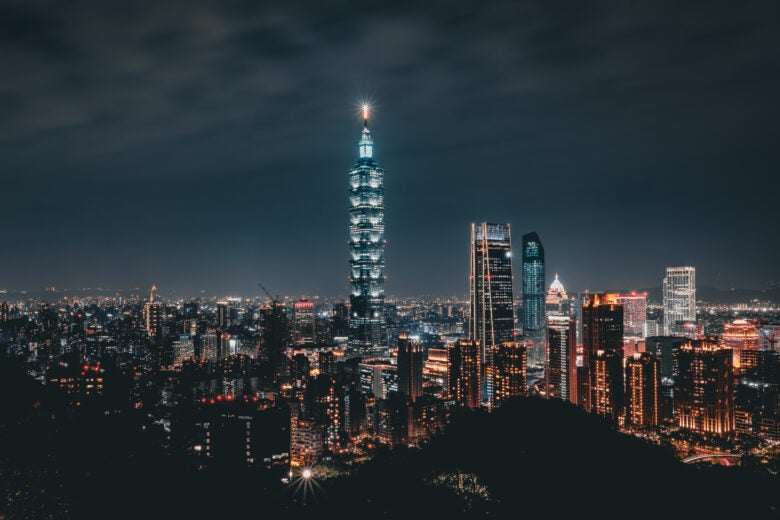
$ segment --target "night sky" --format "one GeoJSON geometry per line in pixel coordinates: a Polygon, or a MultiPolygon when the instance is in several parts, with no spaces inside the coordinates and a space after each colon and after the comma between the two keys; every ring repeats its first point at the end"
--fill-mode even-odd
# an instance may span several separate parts
{"type": "Polygon", "coordinates": [[[3,1],[0,7],[0,163],[3,230],[0,288],[85,287],[146,287],[155,282],[162,292],[259,295],[258,279],[278,294],[347,295],[347,172],[356,159],[360,125],[357,104],[368,97],[377,108],[371,124],[378,162],[385,170],[387,295],[466,295],[470,221],[511,222],[517,259],[522,233],[538,231],[547,252],[548,285],[555,271],[570,290],[659,286],[666,265],[696,265],[699,286],[763,288],[780,280],[780,210],[780,2],[549,1],[475,2],[293,2],[55,1],[3,1]]]}

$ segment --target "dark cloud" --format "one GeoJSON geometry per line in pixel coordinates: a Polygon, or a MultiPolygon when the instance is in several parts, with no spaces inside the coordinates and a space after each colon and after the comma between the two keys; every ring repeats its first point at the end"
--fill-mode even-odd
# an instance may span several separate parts
{"type": "Polygon", "coordinates": [[[374,126],[379,160],[386,169],[388,293],[464,294],[469,220],[510,221],[517,235],[536,229],[547,247],[549,267],[574,288],[657,286],[665,265],[683,262],[699,266],[700,283],[760,287],[780,277],[775,262],[780,247],[768,236],[779,223],[770,195],[777,191],[780,58],[779,8],[772,2],[385,2],[282,3],[173,1],[81,2],[5,2],[0,9],[0,160],[7,254],[0,261],[0,286],[143,285],[151,281],[183,291],[252,291],[259,277],[279,292],[335,294],[346,290],[346,171],[353,161],[358,128],[354,104],[367,95],[378,104],[374,126]]]}

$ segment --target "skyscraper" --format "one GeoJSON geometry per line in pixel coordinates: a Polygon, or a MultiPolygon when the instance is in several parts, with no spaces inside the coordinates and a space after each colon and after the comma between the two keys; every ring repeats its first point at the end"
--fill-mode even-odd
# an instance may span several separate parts
{"type": "Polygon", "coordinates": [[[159,338],[162,334],[163,313],[164,309],[162,302],[154,302],[154,294],[157,290],[156,286],[153,285],[150,291],[150,297],[149,301],[145,303],[143,313],[146,332],[152,337],[159,338]]]}
{"type": "Polygon", "coordinates": [[[523,330],[526,335],[533,335],[542,330],[545,324],[545,262],[544,249],[537,233],[532,232],[522,236],[522,278],[523,296],[523,330]]]}
{"type": "Polygon", "coordinates": [[[576,334],[575,321],[572,317],[552,314],[548,316],[547,331],[547,347],[545,376],[546,382],[545,390],[548,398],[555,398],[570,401],[576,403],[576,399],[572,398],[576,376],[576,334]]]}
{"type": "MultiPolygon", "coordinates": [[[[585,408],[590,411],[595,406],[593,402],[594,392],[594,363],[597,352],[601,352],[602,363],[599,369],[609,371],[608,375],[617,370],[611,363],[617,363],[622,375],[623,339],[623,306],[618,303],[616,294],[589,294],[587,301],[583,303],[582,312],[583,365],[590,374],[587,379],[588,383],[582,380],[578,392],[584,399],[585,408]],[[608,353],[615,353],[615,356],[609,356],[608,353]],[[603,366],[605,362],[610,366],[603,366]]],[[[622,403],[622,376],[619,382],[614,378],[608,380],[602,378],[598,381],[610,383],[613,387],[608,394],[622,403]]],[[[610,413],[618,413],[611,409],[610,413]]]]}
{"type": "Polygon", "coordinates": [[[701,433],[719,436],[728,436],[735,430],[734,403],[734,388],[732,368],[732,352],[730,348],[722,347],[712,338],[700,340],[690,340],[679,348],[678,355],[679,374],[675,381],[675,413],[680,427],[701,433]]]}
{"type": "Polygon", "coordinates": [[[665,276],[663,280],[664,335],[669,336],[675,335],[693,337],[693,328],[686,328],[686,324],[696,324],[696,296],[695,267],[667,267],[665,276]]]}
{"type": "Polygon", "coordinates": [[[471,229],[470,310],[469,327],[469,338],[478,342],[481,352],[481,364],[488,365],[491,361],[491,345],[514,340],[513,283],[511,252],[511,236],[509,224],[492,224],[484,222],[478,225],[472,222],[471,229]]]}
{"type": "Polygon", "coordinates": [[[216,312],[217,326],[220,330],[224,330],[230,326],[230,308],[228,302],[218,302],[216,312]]]}
{"type": "Polygon", "coordinates": [[[492,389],[490,405],[494,408],[498,407],[507,399],[527,395],[527,352],[524,344],[516,342],[504,342],[491,347],[493,363],[490,367],[493,388],[492,389]]]}
{"type": "Polygon", "coordinates": [[[547,316],[553,315],[564,316],[569,316],[571,313],[571,302],[563,285],[556,274],[554,280],[549,289],[545,298],[545,307],[547,316]]]}
{"type": "Polygon", "coordinates": [[[414,402],[423,395],[423,350],[422,343],[410,339],[408,332],[401,332],[397,341],[398,353],[398,391],[409,401],[414,402]]]}
{"type": "Polygon", "coordinates": [[[649,352],[634,353],[631,357],[625,359],[625,423],[626,427],[644,428],[658,425],[660,414],[660,362],[649,352]]]}
{"type": "Polygon", "coordinates": [[[603,416],[616,424],[623,410],[624,397],[623,376],[623,359],[620,352],[613,350],[598,350],[591,354],[590,361],[590,411],[595,414],[603,416]]]}
{"type": "Polygon", "coordinates": [[[364,125],[358,146],[359,156],[357,163],[349,172],[349,229],[351,304],[349,339],[348,347],[363,353],[380,348],[385,345],[386,329],[384,313],[384,192],[383,183],[384,171],[378,167],[373,154],[373,142],[368,126],[368,110],[366,106],[363,111],[364,125]]]}
{"type": "Polygon", "coordinates": [[[314,307],[313,303],[303,298],[293,304],[293,340],[296,345],[301,346],[313,346],[315,341],[315,330],[314,307]]]}
{"type": "Polygon", "coordinates": [[[624,336],[636,338],[644,337],[646,314],[646,306],[647,292],[638,293],[633,291],[631,293],[623,294],[618,294],[618,303],[622,304],[624,308],[624,336]]]}
{"type": "Polygon", "coordinates": [[[470,408],[478,408],[481,403],[481,354],[479,344],[472,340],[459,340],[448,345],[448,377],[450,398],[454,399],[458,405],[470,408]]]}

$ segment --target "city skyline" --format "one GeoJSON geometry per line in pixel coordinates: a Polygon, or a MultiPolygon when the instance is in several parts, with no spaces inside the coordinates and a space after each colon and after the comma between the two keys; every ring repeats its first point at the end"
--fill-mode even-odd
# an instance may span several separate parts
{"type": "Polygon", "coordinates": [[[14,218],[5,235],[12,248],[0,261],[0,288],[17,289],[44,287],[148,287],[152,282],[180,292],[244,292],[261,279],[281,294],[347,294],[348,267],[343,262],[344,169],[358,120],[354,105],[365,96],[377,104],[375,128],[382,141],[378,149],[387,168],[387,291],[395,295],[465,293],[467,267],[459,258],[466,239],[462,230],[472,221],[510,222],[519,235],[536,230],[545,243],[548,273],[558,272],[571,289],[653,288],[668,265],[697,265],[700,286],[762,288],[779,278],[774,263],[778,246],[763,236],[777,221],[753,186],[768,194],[777,189],[776,122],[778,111],[777,34],[770,22],[777,8],[735,7],[726,2],[707,5],[706,18],[694,6],[615,6],[607,1],[573,9],[527,5],[473,6],[457,3],[444,10],[396,5],[355,10],[344,4],[326,13],[317,6],[298,13],[294,4],[272,13],[206,3],[184,9],[151,4],[129,18],[102,6],[67,10],[12,2],[7,6],[9,74],[3,78],[2,102],[11,109],[0,125],[0,166],[7,175],[5,209],[14,218]],[[694,194],[718,210],[688,213],[682,226],[669,190],[694,194]],[[476,180],[503,187],[493,198],[471,198],[476,180]],[[730,243],[751,244],[750,264],[730,243]],[[612,221],[612,227],[572,225],[612,221]],[[436,272],[418,268],[437,260],[436,272]],[[598,268],[618,261],[620,270],[598,268]]]}
{"type": "Polygon", "coordinates": [[[0,168],[3,178],[4,254],[0,256],[0,395],[6,396],[0,428],[0,518],[201,518],[263,516],[271,518],[478,518],[683,516],[764,518],[780,510],[780,244],[771,233],[780,223],[771,194],[780,188],[780,97],[780,4],[754,0],[691,5],[672,2],[440,2],[261,2],[198,0],[113,2],[9,0],[0,5],[0,51],[6,72],[0,80],[0,168]]]}

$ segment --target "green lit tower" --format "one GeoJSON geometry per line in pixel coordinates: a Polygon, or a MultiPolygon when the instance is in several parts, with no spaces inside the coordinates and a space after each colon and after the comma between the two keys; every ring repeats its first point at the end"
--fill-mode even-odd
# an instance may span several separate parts
{"type": "Polygon", "coordinates": [[[351,302],[348,345],[354,352],[367,353],[384,348],[386,343],[386,326],[384,314],[384,195],[383,180],[384,172],[376,163],[373,152],[373,141],[368,127],[369,107],[363,106],[364,126],[358,146],[360,154],[356,164],[349,172],[349,231],[351,302]]]}

